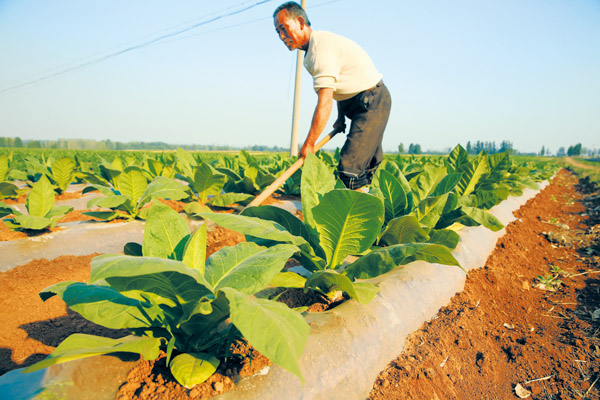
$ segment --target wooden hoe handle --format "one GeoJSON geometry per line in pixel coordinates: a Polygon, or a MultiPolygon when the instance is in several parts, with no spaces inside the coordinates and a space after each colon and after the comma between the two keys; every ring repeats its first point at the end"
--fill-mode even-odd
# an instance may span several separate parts
{"type": "MultiPolygon", "coordinates": [[[[263,202],[274,192],[302,166],[304,162],[304,158],[299,158],[295,163],[290,166],[287,170],[270,185],[266,189],[244,208],[245,209],[250,207],[259,206],[263,202]]],[[[335,129],[314,146],[314,151],[316,152],[321,148],[338,133],[341,131],[335,129]]]]}

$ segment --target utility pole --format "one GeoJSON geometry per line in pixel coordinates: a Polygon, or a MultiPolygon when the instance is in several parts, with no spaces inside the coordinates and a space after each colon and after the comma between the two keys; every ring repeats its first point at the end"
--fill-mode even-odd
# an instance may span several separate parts
{"type": "MultiPolygon", "coordinates": [[[[301,93],[302,65],[305,52],[302,50],[298,50],[297,54],[295,83],[292,125],[290,148],[290,156],[298,156],[298,142],[299,120],[300,109],[301,93]]],[[[306,10],[306,0],[302,0],[301,4],[302,8],[306,10]]]]}

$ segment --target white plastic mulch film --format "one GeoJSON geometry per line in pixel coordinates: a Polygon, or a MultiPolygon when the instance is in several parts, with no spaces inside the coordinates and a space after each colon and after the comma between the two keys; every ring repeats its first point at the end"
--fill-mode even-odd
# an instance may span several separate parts
{"type": "MultiPolygon", "coordinates": [[[[240,381],[233,390],[214,398],[219,400],[282,399],[362,399],[366,398],[378,373],[401,352],[407,335],[420,327],[422,323],[430,319],[458,292],[463,291],[466,275],[460,268],[417,261],[369,281],[378,285],[381,290],[370,304],[364,306],[352,300],[326,312],[310,314],[306,317],[311,326],[311,331],[305,351],[299,362],[306,382],[304,387],[296,376],[274,364],[268,371],[240,381]]],[[[49,259],[65,254],[90,254],[96,252],[120,252],[128,241],[142,242],[143,222],[137,221],[122,224],[78,223],[66,224],[65,229],[47,236],[0,243],[1,264],[0,270],[4,271],[33,259],[43,257],[49,259]]],[[[464,227],[459,232],[461,239],[453,254],[466,270],[482,267],[505,230],[494,232],[484,227],[464,227]]],[[[512,197],[491,209],[491,213],[506,225],[515,219],[512,213],[549,184],[545,180],[538,190],[526,189],[521,197],[512,197]]],[[[56,369],[62,366],[49,367],[43,378],[35,377],[41,388],[56,384],[56,369]]],[[[299,203],[286,201],[278,205],[291,211],[299,207],[299,203]]],[[[82,395],[95,389],[84,385],[82,395]]]]}
{"type": "MultiPolygon", "coordinates": [[[[380,291],[371,303],[363,306],[354,301],[346,302],[330,311],[308,315],[307,319],[311,326],[311,332],[300,364],[306,381],[304,387],[296,376],[275,365],[271,367],[268,374],[255,376],[238,382],[235,389],[215,398],[220,400],[315,399],[366,399],[379,372],[402,351],[406,336],[420,327],[422,323],[430,319],[458,292],[463,291],[466,275],[460,268],[417,261],[405,267],[394,270],[369,281],[378,284],[380,291]]],[[[466,270],[482,267],[494,248],[496,241],[504,234],[505,229],[495,232],[480,226],[463,228],[459,232],[461,239],[453,254],[466,270]]],[[[510,198],[490,210],[505,226],[516,218],[512,214],[549,184],[545,180],[539,190],[525,189],[523,196],[510,198]]]]}

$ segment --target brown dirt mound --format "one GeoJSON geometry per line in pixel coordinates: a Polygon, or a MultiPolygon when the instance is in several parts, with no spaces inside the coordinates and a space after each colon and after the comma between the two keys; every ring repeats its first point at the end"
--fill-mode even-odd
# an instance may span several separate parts
{"type": "Polygon", "coordinates": [[[376,380],[369,399],[516,399],[515,387],[519,384],[531,393],[532,399],[574,399],[579,398],[598,399],[598,386],[589,390],[600,375],[600,323],[592,318],[592,313],[600,307],[600,276],[598,268],[598,226],[589,226],[581,215],[585,210],[581,203],[582,196],[575,191],[576,178],[562,170],[552,184],[518,211],[519,220],[507,226],[507,234],[498,241],[496,248],[483,269],[470,272],[464,292],[456,295],[449,304],[419,330],[408,337],[404,351],[383,370],[376,380]],[[543,281],[549,284],[544,288],[556,290],[543,290],[540,285],[543,281]]]}

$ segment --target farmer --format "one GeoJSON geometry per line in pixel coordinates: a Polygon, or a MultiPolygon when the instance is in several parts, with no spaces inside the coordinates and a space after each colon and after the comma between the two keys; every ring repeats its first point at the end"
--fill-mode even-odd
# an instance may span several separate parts
{"type": "Polygon", "coordinates": [[[366,191],[365,185],[369,185],[376,169],[383,159],[382,146],[383,133],[387,123],[391,106],[391,97],[379,73],[367,53],[353,41],[330,32],[313,30],[307,15],[297,2],[286,2],[278,7],[273,14],[275,27],[280,38],[290,51],[300,49],[305,51],[304,66],[313,77],[313,86],[318,98],[308,135],[301,149],[301,156],[305,158],[309,151],[314,153],[313,147],[324,129],[330,117],[333,100],[337,101],[338,116],[333,126],[340,131],[345,131],[345,116],[352,120],[345,144],[342,148],[338,169],[340,177],[348,189],[366,191]]]}

